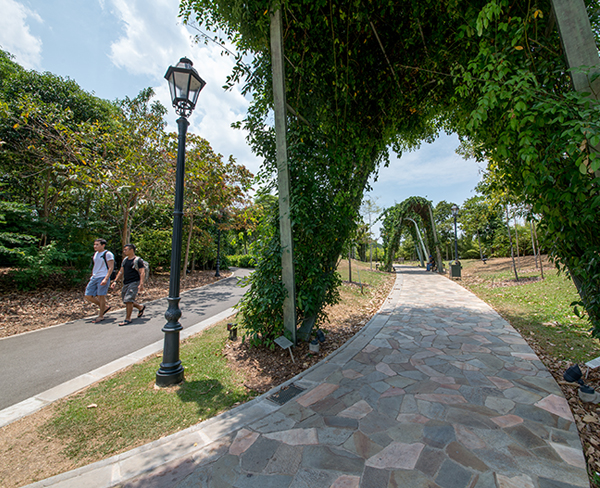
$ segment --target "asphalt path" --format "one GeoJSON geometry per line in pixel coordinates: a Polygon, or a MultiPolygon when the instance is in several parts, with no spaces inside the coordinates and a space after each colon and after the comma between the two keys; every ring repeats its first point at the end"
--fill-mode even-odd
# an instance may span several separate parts
{"type": "MultiPolygon", "coordinates": [[[[0,410],[4,409],[125,356],[162,339],[164,335],[161,329],[167,323],[164,315],[168,306],[167,298],[146,303],[146,308],[143,318],[135,319],[130,326],[117,326],[125,317],[125,309],[107,313],[103,322],[96,324],[92,323],[93,318],[81,319],[56,326],[6,338],[0,341],[0,410]]],[[[234,276],[203,287],[181,293],[180,307],[182,316],[179,322],[185,328],[207,319],[237,304],[246,290],[238,284],[239,279],[249,274],[250,270],[236,269],[234,276]]],[[[135,308],[132,317],[138,316],[135,308]]],[[[115,303],[116,297],[110,300],[115,303]]]]}

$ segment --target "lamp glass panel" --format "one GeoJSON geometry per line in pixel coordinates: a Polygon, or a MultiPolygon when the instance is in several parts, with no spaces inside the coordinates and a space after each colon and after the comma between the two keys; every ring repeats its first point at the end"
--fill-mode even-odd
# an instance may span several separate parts
{"type": "Polygon", "coordinates": [[[174,73],[176,98],[179,99],[188,100],[189,94],[189,83],[190,73],[175,71],[174,73]]]}
{"type": "Polygon", "coordinates": [[[189,93],[189,99],[194,106],[195,106],[197,100],[200,92],[203,88],[204,84],[201,79],[194,77],[196,76],[191,76],[190,82],[189,93]]]}

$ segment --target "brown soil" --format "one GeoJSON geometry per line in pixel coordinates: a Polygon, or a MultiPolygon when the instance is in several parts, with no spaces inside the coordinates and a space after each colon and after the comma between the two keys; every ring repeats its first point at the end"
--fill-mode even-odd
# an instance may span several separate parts
{"type": "MultiPolygon", "coordinates": [[[[98,307],[83,299],[86,283],[77,288],[68,290],[47,288],[34,291],[18,291],[0,292],[0,338],[44,328],[70,321],[98,315],[98,307]]],[[[154,273],[147,283],[144,290],[138,295],[141,302],[151,301],[168,296],[169,282],[169,275],[165,273],[154,273]]],[[[199,271],[187,276],[186,280],[181,282],[181,291],[200,287],[232,275],[228,272],[221,273],[221,278],[214,278],[214,271],[199,271]]],[[[113,311],[124,308],[120,295],[120,285],[114,291],[109,290],[107,301],[113,311]]],[[[6,275],[7,269],[0,271],[0,275],[6,275]]]]}

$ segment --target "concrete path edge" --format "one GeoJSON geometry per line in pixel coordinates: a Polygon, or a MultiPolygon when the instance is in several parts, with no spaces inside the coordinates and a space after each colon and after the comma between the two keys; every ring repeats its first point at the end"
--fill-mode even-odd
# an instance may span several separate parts
{"type": "Polygon", "coordinates": [[[269,400],[270,396],[293,383],[298,386],[307,390],[317,385],[330,374],[331,370],[345,363],[368,343],[384,326],[399,297],[402,285],[402,275],[397,272],[395,284],[387,298],[376,314],[367,322],[361,331],[339,348],[319,362],[295,377],[242,405],[181,431],[101,461],[30,484],[26,488],[52,487],[57,488],[72,488],[84,486],[88,488],[110,488],[156,469],[168,463],[182,459],[209,446],[220,438],[274,413],[282,407],[269,400]]]}

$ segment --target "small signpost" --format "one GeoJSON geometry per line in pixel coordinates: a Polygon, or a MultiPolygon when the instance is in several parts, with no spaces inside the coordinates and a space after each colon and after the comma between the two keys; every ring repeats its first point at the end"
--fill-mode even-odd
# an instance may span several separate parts
{"type": "Polygon", "coordinates": [[[294,344],[284,336],[281,336],[274,340],[276,341],[273,341],[283,349],[289,349],[289,350],[291,357],[293,363],[295,363],[291,347],[294,344]]]}
{"type": "Polygon", "coordinates": [[[588,375],[590,369],[594,369],[600,366],[600,357],[598,357],[585,363],[588,369],[586,372],[586,379],[588,375]]]}

